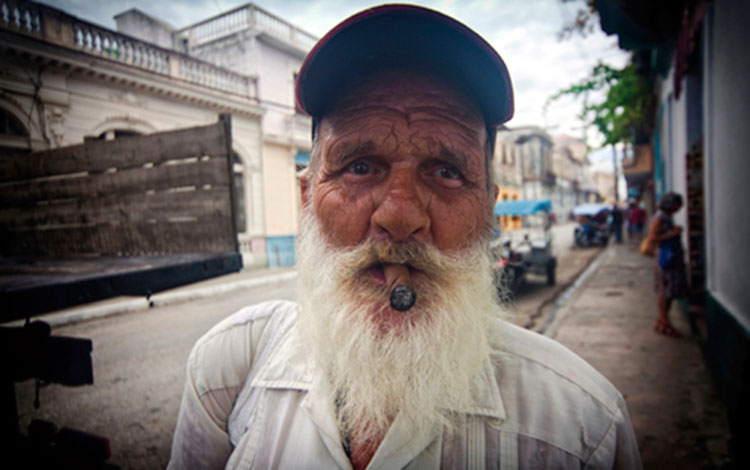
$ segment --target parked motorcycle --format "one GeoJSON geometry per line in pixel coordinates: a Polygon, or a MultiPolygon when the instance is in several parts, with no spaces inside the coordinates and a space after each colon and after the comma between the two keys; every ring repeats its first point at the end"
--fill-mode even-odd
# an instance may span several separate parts
{"type": "Polygon", "coordinates": [[[602,246],[606,246],[609,240],[611,233],[608,218],[610,211],[610,206],[603,204],[590,204],[577,205],[572,212],[579,219],[579,225],[574,230],[574,236],[575,244],[580,247],[602,246]]]}
{"type": "Polygon", "coordinates": [[[606,246],[610,237],[609,228],[606,224],[598,225],[587,223],[583,223],[574,229],[574,239],[577,246],[581,247],[602,246],[606,246]]]}

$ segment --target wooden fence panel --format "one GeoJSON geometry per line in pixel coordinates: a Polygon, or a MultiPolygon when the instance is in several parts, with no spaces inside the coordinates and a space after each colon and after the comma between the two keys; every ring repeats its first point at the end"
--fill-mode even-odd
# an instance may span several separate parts
{"type": "Polygon", "coordinates": [[[113,195],[92,199],[73,200],[59,203],[21,208],[13,208],[0,212],[0,225],[10,229],[30,229],[38,227],[48,230],[51,226],[76,225],[131,223],[143,221],[167,222],[174,219],[200,218],[209,215],[217,215],[228,219],[231,215],[226,201],[229,196],[229,187],[218,187],[214,186],[209,189],[197,189],[166,192],[130,194],[122,196],[113,195]]]}
{"type": "Polygon", "coordinates": [[[124,224],[94,224],[87,226],[68,225],[53,229],[4,231],[0,229],[0,235],[3,245],[10,244],[15,247],[14,256],[44,256],[87,255],[96,256],[105,252],[112,255],[129,256],[155,255],[189,253],[227,253],[226,247],[233,242],[233,237],[215,230],[215,226],[226,223],[226,218],[213,216],[210,216],[196,220],[180,222],[160,223],[139,222],[124,224]]]}
{"type": "Polygon", "coordinates": [[[0,182],[14,181],[80,172],[102,172],[112,168],[134,168],[149,164],[157,165],[164,162],[198,156],[225,156],[227,151],[224,130],[220,124],[158,133],[142,136],[125,137],[111,141],[96,140],[77,145],[23,155],[10,155],[0,159],[0,182]]]}
{"type": "Polygon", "coordinates": [[[108,141],[94,141],[70,147],[0,159],[0,254],[5,256],[24,255],[60,256],[91,255],[133,256],[146,254],[185,253],[227,253],[237,251],[231,180],[231,127],[228,116],[222,116],[218,123],[213,125],[108,141]]]}
{"type": "Polygon", "coordinates": [[[50,201],[70,199],[103,197],[113,194],[143,193],[181,187],[196,186],[218,186],[227,184],[227,166],[226,157],[215,157],[182,164],[164,164],[156,166],[130,168],[111,173],[96,174],[80,173],[71,177],[42,180],[26,180],[0,186],[0,199],[5,207],[27,207],[43,201],[50,201]]]}

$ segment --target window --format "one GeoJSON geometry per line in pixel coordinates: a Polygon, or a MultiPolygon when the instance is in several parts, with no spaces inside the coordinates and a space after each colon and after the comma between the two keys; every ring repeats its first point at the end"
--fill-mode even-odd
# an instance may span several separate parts
{"type": "Polygon", "coordinates": [[[23,125],[15,116],[4,110],[0,109],[0,135],[24,136],[28,136],[28,133],[23,125]]]}
{"type": "Polygon", "coordinates": [[[108,131],[104,132],[95,138],[97,140],[112,140],[120,138],[136,136],[141,135],[140,133],[135,131],[123,129],[115,129],[108,131]]]}
{"type": "Polygon", "coordinates": [[[9,154],[26,153],[30,152],[29,134],[22,122],[6,110],[0,109],[0,155],[9,154]]]}

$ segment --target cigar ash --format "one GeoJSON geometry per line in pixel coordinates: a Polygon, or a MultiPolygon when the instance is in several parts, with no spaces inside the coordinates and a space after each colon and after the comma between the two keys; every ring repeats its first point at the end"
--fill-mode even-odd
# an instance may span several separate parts
{"type": "Polygon", "coordinates": [[[413,306],[416,300],[416,292],[411,287],[404,285],[398,285],[393,288],[390,295],[390,304],[393,309],[400,311],[407,311],[413,306]]]}
{"type": "Polygon", "coordinates": [[[411,284],[411,277],[408,266],[400,264],[385,264],[383,268],[386,284],[389,288],[390,292],[390,304],[393,309],[399,311],[407,311],[413,306],[416,300],[416,293],[411,284]]]}

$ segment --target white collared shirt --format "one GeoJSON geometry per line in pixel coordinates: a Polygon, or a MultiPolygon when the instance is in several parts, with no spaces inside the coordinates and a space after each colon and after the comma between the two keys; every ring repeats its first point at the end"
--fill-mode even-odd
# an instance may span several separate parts
{"type": "MultiPolygon", "coordinates": [[[[555,341],[498,320],[490,326],[491,353],[473,380],[475,404],[462,412],[458,433],[449,434],[438,428],[416,434],[397,417],[368,465],[368,469],[516,468],[641,468],[640,454],[621,393],[587,363],[555,341]]],[[[188,361],[187,378],[168,468],[317,469],[351,469],[351,465],[343,447],[332,407],[319,374],[315,374],[311,362],[292,354],[290,332],[296,313],[296,304],[284,301],[264,303],[244,309],[218,324],[196,343],[188,361]]]]}

